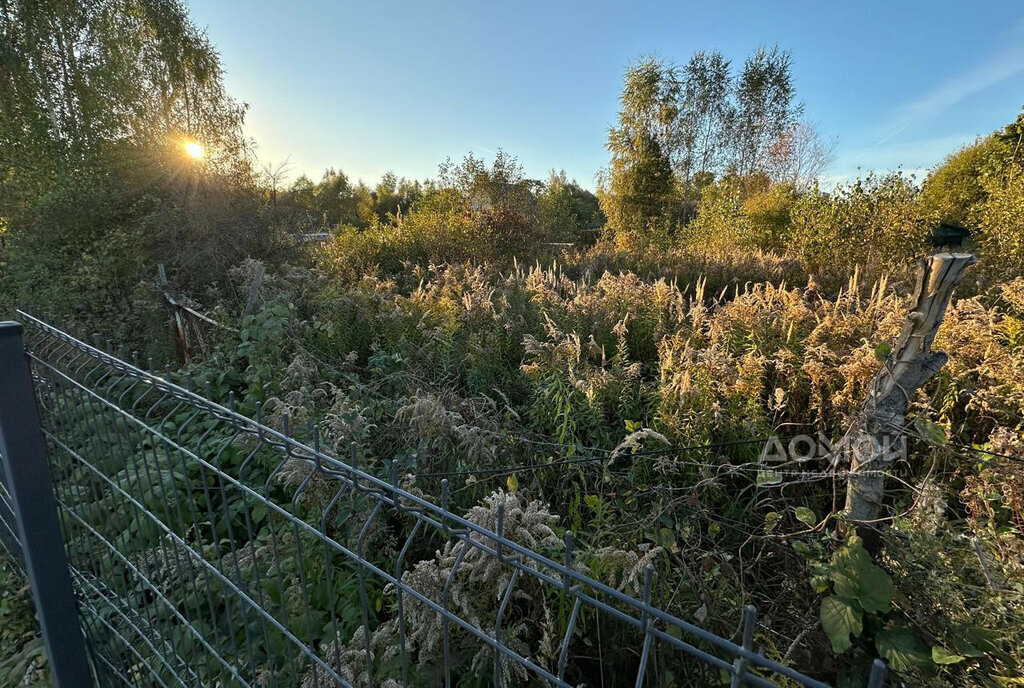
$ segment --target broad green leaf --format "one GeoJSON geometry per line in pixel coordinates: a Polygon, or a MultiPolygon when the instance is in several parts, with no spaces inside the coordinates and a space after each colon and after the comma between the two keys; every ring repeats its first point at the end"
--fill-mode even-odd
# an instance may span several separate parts
{"type": "Polygon", "coordinates": [[[942,426],[922,418],[915,418],[914,425],[920,436],[926,443],[937,446],[943,446],[947,444],[947,438],[945,430],[942,426]]]}
{"type": "Polygon", "coordinates": [[[986,629],[971,625],[959,625],[953,627],[950,642],[957,654],[967,657],[982,657],[988,652],[996,650],[996,634],[986,629]]]}
{"type": "Polygon", "coordinates": [[[856,601],[867,613],[882,613],[888,611],[894,594],[894,587],[891,579],[887,573],[873,562],[859,540],[855,539],[837,554],[833,562],[833,569],[830,576],[834,584],[836,594],[849,601],[856,601]]]}
{"type": "Polygon", "coordinates": [[[874,353],[876,360],[884,363],[892,352],[892,346],[887,343],[883,342],[875,346],[874,353]]]}
{"type": "Polygon", "coordinates": [[[823,627],[831,642],[833,651],[837,654],[841,654],[851,647],[852,643],[849,635],[859,636],[863,630],[862,619],[862,613],[847,602],[835,596],[829,596],[822,600],[820,610],[820,619],[823,627]]]}
{"type": "Polygon", "coordinates": [[[921,641],[915,633],[906,629],[881,630],[876,634],[875,641],[876,648],[880,655],[888,661],[890,668],[896,671],[906,671],[931,665],[932,661],[931,653],[928,646],[921,641]]]}
{"type": "Polygon", "coordinates": [[[782,516],[777,512],[772,511],[765,514],[765,528],[766,532],[772,532],[776,527],[782,516]]]}
{"type": "MultiPolygon", "coordinates": [[[[267,506],[262,503],[258,502],[251,508],[250,516],[252,521],[257,524],[261,523],[267,518],[267,506]]],[[[244,508],[244,504],[241,504],[242,508],[244,508]]]]}
{"type": "Polygon", "coordinates": [[[953,653],[940,646],[933,646],[931,651],[932,661],[939,665],[948,665],[955,664],[964,660],[964,656],[953,653]]]}
{"type": "Polygon", "coordinates": [[[809,508],[802,506],[795,508],[796,517],[798,520],[807,525],[812,527],[817,524],[817,518],[814,512],[809,508]]]}

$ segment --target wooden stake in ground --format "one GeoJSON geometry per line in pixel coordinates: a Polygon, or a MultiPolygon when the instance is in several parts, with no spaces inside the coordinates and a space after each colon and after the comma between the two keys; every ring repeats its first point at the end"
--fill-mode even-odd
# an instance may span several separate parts
{"type": "Polygon", "coordinates": [[[884,474],[896,458],[903,455],[905,446],[904,431],[907,408],[916,390],[936,374],[949,358],[945,353],[930,350],[955,288],[961,280],[965,269],[976,261],[973,255],[956,253],[938,253],[920,261],[913,307],[907,316],[900,337],[872,382],[871,390],[860,413],[840,443],[842,456],[850,458],[850,468],[846,504],[846,518],[864,534],[867,524],[878,519],[884,494],[884,474]]]}

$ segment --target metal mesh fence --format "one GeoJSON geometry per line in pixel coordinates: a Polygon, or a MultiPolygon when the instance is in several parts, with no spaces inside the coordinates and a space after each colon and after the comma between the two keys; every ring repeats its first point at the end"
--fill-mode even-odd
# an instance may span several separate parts
{"type": "Polygon", "coordinates": [[[9,562],[24,576],[22,556],[16,522],[12,503],[12,499],[7,487],[5,478],[0,477],[0,545],[7,555],[9,562]]]}
{"type": "MultiPolygon", "coordinates": [[[[99,685],[189,686],[548,685],[633,685],[706,684],[726,679],[734,685],[826,685],[753,651],[756,611],[746,610],[742,644],[733,643],[669,614],[652,603],[653,566],[638,572],[637,597],[592,579],[574,556],[572,533],[557,537],[543,509],[512,494],[497,497],[463,515],[451,511],[446,482],[436,500],[402,484],[395,468],[385,477],[361,469],[358,446],[343,459],[321,451],[315,427],[306,432],[279,431],[237,412],[231,398],[216,402],[23,313],[28,350],[67,554],[93,672],[99,685]]],[[[0,530],[10,515],[0,495],[0,530]]]]}

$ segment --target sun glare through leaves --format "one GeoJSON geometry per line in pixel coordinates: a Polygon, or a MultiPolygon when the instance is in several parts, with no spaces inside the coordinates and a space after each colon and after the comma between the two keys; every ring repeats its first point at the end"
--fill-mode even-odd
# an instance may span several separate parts
{"type": "Polygon", "coordinates": [[[205,156],[205,151],[203,146],[197,142],[189,141],[183,144],[184,152],[190,157],[194,159],[201,159],[205,156]]]}

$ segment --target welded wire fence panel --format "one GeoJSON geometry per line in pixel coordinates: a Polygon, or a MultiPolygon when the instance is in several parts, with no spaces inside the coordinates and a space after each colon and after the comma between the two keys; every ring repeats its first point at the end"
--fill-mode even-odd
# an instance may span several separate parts
{"type": "Polygon", "coordinates": [[[397,474],[375,475],[361,469],[358,446],[342,459],[320,450],[315,429],[279,432],[236,411],[232,399],[213,401],[61,331],[22,313],[68,556],[97,680],[102,685],[180,686],[553,685],[637,685],[704,684],[731,678],[735,685],[825,685],[752,651],[755,610],[747,609],[743,644],[732,643],[670,615],[650,602],[654,568],[642,570],[636,597],[587,577],[574,558],[572,535],[556,536],[546,512],[512,494],[489,500],[463,516],[450,510],[446,484],[435,497],[402,487],[397,474]]]}
{"type": "Polygon", "coordinates": [[[13,510],[13,504],[4,479],[0,477],[0,547],[7,556],[9,561],[23,573],[21,549],[18,537],[18,529],[13,510]]]}

